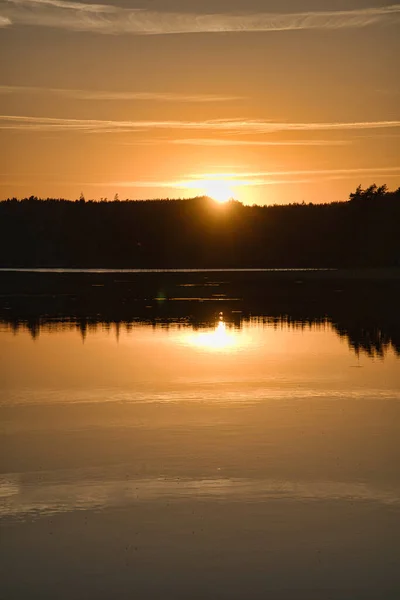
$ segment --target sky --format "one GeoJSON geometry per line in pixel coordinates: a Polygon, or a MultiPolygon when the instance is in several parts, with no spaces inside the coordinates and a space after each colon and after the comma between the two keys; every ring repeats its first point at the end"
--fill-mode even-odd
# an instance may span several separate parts
{"type": "Polygon", "coordinates": [[[387,184],[392,190],[400,186],[400,5],[370,0],[108,0],[101,4],[64,0],[0,0],[0,53],[3,59],[0,63],[0,198],[28,196],[78,198],[82,192],[86,199],[125,199],[176,198],[207,194],[222,200],[231,195],[246,204],[344,201],[358,185],[387,184]]]}

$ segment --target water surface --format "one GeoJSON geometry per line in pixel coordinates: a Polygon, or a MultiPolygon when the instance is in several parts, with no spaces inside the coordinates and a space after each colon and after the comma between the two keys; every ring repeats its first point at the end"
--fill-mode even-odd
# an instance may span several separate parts
{"type": "Polygon", "coordinates": [[[195,324],[184,320],[114,322],[44,319],[36,325],[3,321],[0,332],[0,442],[1,575],[4,598],[92,599],[127,598],[187,598],[370,599],[399,598],[400,480],[399,471],[400,363],[394,343],[377,334],[382,345],[361,343],[355,353],[355,334],[326,321],[299,323],[270,317],[242,317],[239,313],[215,310],[213,319],[195,324]]]}

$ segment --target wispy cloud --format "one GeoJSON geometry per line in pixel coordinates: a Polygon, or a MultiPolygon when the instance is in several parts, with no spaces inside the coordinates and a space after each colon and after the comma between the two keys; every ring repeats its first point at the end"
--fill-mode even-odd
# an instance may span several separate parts
{"type": "MultiPolygon", "coordinates": [[[[292,140],[280,141],[258,140],[237,140],[223,139],[197,138],[191,139],[183,138],[185,139],[163,140],[164,143],[170,143],[174,145],[207,146],[262,146],[324,146],[347,145],[351,144],[351,141],[343,140],[292,140]]],[[[149,143],[160,143],[163,141],[149,141],[149,143]]]]}
{"type": "Polygon", "coordinates": [[[73,89],[51,88],[45,88],[30,86],[14,86],[0,85],[0,94],[37,94],[54,95],[81,100],[96,100],[139,101],[183,102],[203,103],[206,102],[225,102],[243,99],[243,97],[211,94],[188,94],[165,92],[127,92],[73,89]]]}
{"type": "Polygon", "coordinates": [[[0,7],[2,18],[17,25],[31,25],[60,28],[78,31],[88,31],[105,34],[141,34],[152,35],[196,33],[243,32],[264,32],[297,30],[358,28],[380,24],[398,22],[400,17],[400,4],[388,6],[336,11],[313,11],[293,13],[222,13],[210,14],[187,12],[168,12],[123,8],[112,5],[90,4],[60,0],[1,0],[0,7]]]}
{"type": "Polygon", "coordinates": [[[243,134],[264,134],[288,131],[304,132],[315,131],[332,131],[365,130],[400,128],[400,121],[339,122],[322,122],[298,123],[240,119],[219,119],[200,121],[192,121],[164,120],[156,121],[141,120],[124,121],[89,119],[74,119],[9,115],[0,115],[0,129],[55,131],[78,131],[92,133],[128,133],[146,130],[197,130],[225,132],[243,134]]]}
{"type": "MultiPolygon", "coordinates": [[[[383,177],[387,180],[391,178],[400,179],[400,166],[392,167],[366,167],[302,170],[285,170],[201,173],[189,175],[185,177],[168,179],[141,179],[121,181],[109,181],[105,182],[87,181],[74,182],[74,185],[104,188],[153,189],[189,191],[197,194],[207,193],[209,182],[225,182],[233,189],[247,187],[257,187],[275,185],[283,185],[306,184],[337,180],[355,180],[364,176],[373,177],[383,177]]],[[[19,185],[21,181],[5,181],[0,181],[0,186],[7,185],[19,185]]],[[[71,181],[57,181],[58,184],[71,184],[71,181]]],[[[55,184],[54,180],[48,183],[55,184]]]]}
{"type": "Polygon", "coordinates": [[[233,188],[240,187],[250,187],[283,184],[313,183],[324,180],[353,178],[355,176],[370,175],[390,177],[400,177],[400,166],[397,167],[377,167],[359,168],[300,170],[274,171],[250,172],[212,173],[194,174],[184,179],[164,180],[142,180],[115,182],[109,185],[130,188],[150,188],[201,190],[205,187],[207,182],[220,181],[227,181],[233,188]]]}
{"type": "Polygon", "coordinates": [[[202,180],[206,179],[229,180],[242,179],[260,177],[273,177],[278,176],[291,177],[295,176],[334,175],[352,175],[376,173],[400,173],[400,166],[396,166],[394,167],[378,167],[356,168],[328,169],[300,170],[272,171],[231,172],[219,173],[221,172],[212,173],[193,174],[190,178],[202,180]]]}

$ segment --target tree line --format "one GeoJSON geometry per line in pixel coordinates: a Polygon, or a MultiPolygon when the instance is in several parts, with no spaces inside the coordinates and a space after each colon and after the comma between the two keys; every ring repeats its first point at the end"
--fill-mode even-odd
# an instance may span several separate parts
{"type": "Polygon", "coordinates": [[[184,200],[120,201],[117,197],[112,201],[86,201],[83,195],[76,201],[32,197],[20,199],[12,198],[0,202],[0,267],[126,268],[287,268],[386,267],[400,265],[400,188],[390,192],[386,186],[373,185],[365,189],[360,186],[350,194],[348,201],[325,204],[298,204],[263,206],[246,206],[234,200],[220,206],[208,197],[200,197],[184,200]]]}

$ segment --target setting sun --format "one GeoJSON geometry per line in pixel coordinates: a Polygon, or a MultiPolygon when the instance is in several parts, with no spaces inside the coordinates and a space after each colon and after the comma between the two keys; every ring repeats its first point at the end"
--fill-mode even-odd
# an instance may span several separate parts
{"type": "Polygon", "coordinates": [[[228,202],[234,196],[232,189],[227,181],[221,180],[206,180],[201,184],[207,196],[211,197],[211,198],[220,203],[228,202]]]}

